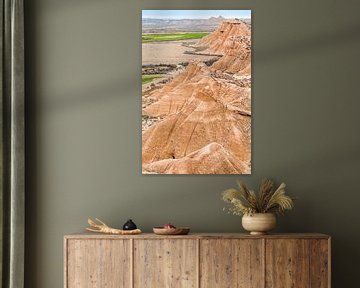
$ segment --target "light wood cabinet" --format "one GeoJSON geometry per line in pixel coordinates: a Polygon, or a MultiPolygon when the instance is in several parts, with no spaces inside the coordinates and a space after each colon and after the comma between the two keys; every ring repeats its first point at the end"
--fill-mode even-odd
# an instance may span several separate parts
{"type": "Polygon", "coordinates": [[[322,234],[297,234],[254,236],[243,234],[195,234],[183,236],[159,236],[152,234],[145,234],[134,236],[120,236],[91,234],[65,235],[64,248],[64,288],[226,288],[297,288],[327,288],[331,287],[330,266],[330,237],[322,234]]]}

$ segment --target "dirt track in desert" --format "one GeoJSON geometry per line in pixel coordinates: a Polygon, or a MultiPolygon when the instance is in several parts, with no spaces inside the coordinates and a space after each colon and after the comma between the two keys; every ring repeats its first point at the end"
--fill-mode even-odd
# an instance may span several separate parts
{"type": "MultiPolygon", "coordinates": [[[[143,117],[149,121],[142,135],[142,165],[143,173],[168,174],[249,174],[251,170],[251,35],[249,26],[241,21],[224,21],[215,31],[194,43],[193,48],[201,54],[214,55],[222,55],[217,61],[209,64],[198,58],[189,61],[188,65],[164,83],[158,83],[143,91],[143,117]]],[[[169,53],[174,51],[167,51],[164,55],[169,53]]],[[[184,47],[187,52],[188,47],[184,47]]]]}

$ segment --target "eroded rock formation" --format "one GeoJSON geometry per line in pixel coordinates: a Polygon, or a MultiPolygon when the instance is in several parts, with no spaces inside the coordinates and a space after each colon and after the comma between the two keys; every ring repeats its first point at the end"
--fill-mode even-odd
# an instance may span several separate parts
{"type": "Polygon", "coordinates": [[[196,151],[195,151],[180,159],[167,159],[154,162],[144,165],[144,171],[155,171],[161,174],[241,174],[250,172],[250,168],[247,162],[240,161],[222,146],[217,143],[210,143],[204,147],[196,151]]]}
{"type": "Polygon", "coordinates": [[[206,36],[199,40],[196,46],[201,47],[204,49],[202,53],[214,54],[221,55],[225,55],[228,49],[228,41],[232,41],[233,38],[238,36],[249,37],[251,36],[251,31],[246,23],[242,21],[224,21],[219,28],[215,31],[206,36]]]}
{"type": "Polygon", "coordinates": [[[250,37],[246,36],[235,36],[225,42],[225,53],[223,57],[222,57],[212,65],[212,68],[217,71],[225,72],[233,74],[240,76],[251,76],[251,41],[250,37]]]}
{"type": "Polygon", "coordinates": [[[142,135],[142,160],[144,173],[179,174],[247,174],[251,172],[251,72],[251,49],[250,30],[246,24],[240,21],[225,21],[219,29],[199,41],[198,45],[203,47],[209,53],[224,55],[209,67],[203,63],[195,62],[188,65],[185,70],[163,85],[147,91],[143,92],[143,116],[152,119],[160,119],[147,126],[142,135]]]}
{"type": "Polygon", "coordinates": [[[143,115],[156,117],[175,114],[179,112],[190,103],[196,101],[200,104],[209,103],[213,102],[219,104],[232,111],[245,115],[251,115],[251,108],[250,89],[245,89],[226,79],[216,77],[207,66],[202,63],[192,63],[185,70],[166,85],[159,89],[157,89],[143,95],[146,102],[151,104],[143,108],[143,115]]]}

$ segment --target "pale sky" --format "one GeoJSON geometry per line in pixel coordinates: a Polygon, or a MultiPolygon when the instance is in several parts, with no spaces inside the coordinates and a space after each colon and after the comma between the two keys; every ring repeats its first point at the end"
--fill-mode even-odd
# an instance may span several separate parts
{"type": "Polygon", "coordinates": [[[206,19],[212,17],[216,17],[221,16],[225,18],[244,18],[251,19],[251,10],[142,10],[142,18],[165,19],[206,19]]]}

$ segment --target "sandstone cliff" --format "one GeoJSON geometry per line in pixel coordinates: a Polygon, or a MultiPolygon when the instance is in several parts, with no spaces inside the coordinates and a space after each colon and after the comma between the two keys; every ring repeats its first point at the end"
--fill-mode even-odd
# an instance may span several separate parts
{"type": "Polygon", "coordinates": [[[209,67],[203,63],[195,62],[188,65],[185,70],[173,78],[170,82],[143,93],[143,116],[158,119],[143,131],[142,140],[143,173],[179,174],[246,174],[251,173],[251,49],[250,30],[246,24],[240,21],[225,21],[220,28],[199,41],[198,45],[203,47],[209,53],[224,55],[209,67]],[[249,80],[243,82],[244,77],[249,80]]]}
{"type": "Polygon", "coordinates": [[[250,173],[250,168],[246,162],[240,161],[219,144],[215,143],[212,143],[180,159],[167,159],[154,162],[144,165],[144,171],[152,171],[161,174],[237,174],[250,173]]]}
{"type": "Polygon", "coordinates": [[[212,65],[212,68],[217,71],[220,71],[238,75],[241,76],[251,76],[251,41],[250,37],[246,36],[236,36],[228,40],[224,45],[225,52],[223,57],[222,57],[212,65]]]}
{"type": "Polygon", "coordinates": [[[198,42],[196,46],[204,48],[203,53],[218,54],[222,55],[226,54],[228,42],[229,41],[231,42],[234,37],[242,36],[247,37],[251,37],[251,31],[246,23],[242,21],[224,21],[218,29],[205,37],[204,37],[198,42]]]}

